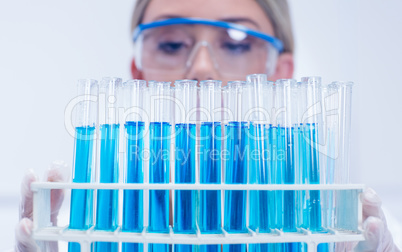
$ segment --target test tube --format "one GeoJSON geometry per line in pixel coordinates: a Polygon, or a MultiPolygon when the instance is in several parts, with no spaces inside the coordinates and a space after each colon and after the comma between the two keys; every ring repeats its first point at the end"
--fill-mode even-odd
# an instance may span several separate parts
{"type": "Polygon", "coordinates": [[[350,183],[350,152],[351,130],[351,118],[352,98],[352,94],[353,82],[336,82],[332,84],[337,85],[339,92],[339,111],[340,133],[341,137],[339,142],[340,146],[340,161],[339,168],[338,183],[343,183],[345,184],[350,183]]]}
{"type": "MultiPolygon", "coordinates": [[[[311,184],[320,184],[320,178],[319,156],[318,149],[318,131],[321,126],[320,113],[319,109],[321,89],[321,77],[302,77],[302,83],[304,90],[303,99],[305,99],[305,114],[303,124],[303,135],[305,156],[304,158],[307,180],[311,184]]],[[[310,191],[309,210],[309,229],[314,232],[318,232],[322,231],[321,216],[320,191],[316,190],[310,191]]]]}
{"type": "MultiPolygon", "coordinates": [[[[285,165],[282,168],[283,173],[283,182],[286,184],[295,184],[296,180],[295,167],[295,159],[294,141],[295,136],[294,131],[296,123],[294,117],[295,113],[294,104],[293,105],[294,99],[292,92],[296,85],[296,80],[287,79],[277,80],[276,84],[280,99],[281,107],[285,109],[280,115],[278,119],[279,136],[278,142],[280,146],[279,148],[283,154],[283,159],[285,162],[280,163],[285,165]]],[[[283,230],[286,232],[296,232],[295,213],[295,198],[294,191],[284,191],[284,223],[283,230]]]]}
{"type": "MultiPolygon", "coordinates": [[[[283,93],[276,83],[274,83],[271,88],[272,95],[273,101],[274,111],[272,119],[272,123],[269,128],[268,136],[270,145],[269,147],[270,155],[269,184],[282,184],[283,182],[284,166],[285,162],[284,153],[284,146],[281,141],[281,135],[283,125],[280,118],[283,117],[284,104],[283,103],[283,93]]],[[[283,211],[283,191],[273,191],[270,196],[270,203],[271,201],[273,206],[269,219],[270,227],[277,229],[283,229],[283,218],[284,220],[283,211]]],[[[273,244],[272,246],[279,251],[283,250],[282,244],[273,244]]]]}
{"type": "MultiPolygon", "coordinates": [[[[267,174],[264,176],[259,176],[260,182],[261,183],[275,184],[282,183],[281,177],[281,173],[278,174],[277,165],[278,154],[277,145],[277,120],[276,115],[278,110],[276,86],[273,82],[269,82],[266,86],[266,90],[264,93],[265,101],[263,105],[266,110],[270,112],[269,124],[266,125],[265,134],[267,147],[266,145],[267,154],[265,162],[267,169],[267,174]]],[[[267,191],[268,202],[267,205],[261,205],[261,211],[263,211],[263,206],[267,212],[268,224],[261,223],[259,230],[261,233],[269,232],[277,227],[278,217],[281,219],[282,207],[282,191],[267,191]]],[[[277,244],[270,244],[271,250],[277,250],[277,244]]]]}
{"type": "MultiPolygon", "coordinates": [[[[124,83],[123,87],[124,95],[124,105],[127,117],[125,119],[126,154],[125,157],[125,172],[124,183],[144,183],[144,135],[146,119],[146,97],[146,81],[142,80],[131,80],[124,83]]],[[[141,233],[143,229],[143,190],[124,190],[123,195],[123,208],[122,231],[125,232],[134,232],[141,233]]],[[[122,243],[122,251],[143,251],[143,245],[138,243],[122,243]]]]}
{"type": "MultiPolygon", "coordinates": [[[[205,80],[200,82],[200,119],[201,123],[200,134],[200,184],[221,184],[221,140],[222,136],[221,119],[222,106],[221,101],[221,81],[213,80],[205,80]]],[[[212,234],[221,233],[221,192],[217,190],[200,190],[199,226],[201,233],[212,234]]],[[[201,245],[199,249],[203,252],[221,252],[221,245],[201,245]]]]}
{"type": "MultiPolygon", "coordinates": [[[[175,176],[174,174],[175,183],[195,183],[195,173],[196,169],[195,165],[196,127],[197,87],[197,81],[191,80],[179,80],[175,82],[175,100],[176,104],[175,109],[175,176]]],[[[173,229],[175,233],[196,234],[196,190],[175,190],[174,206],[173,229]]],[[[193,245],[175,245],[175,251],[193,251],[196,247],[193,245]]]]}
{"type": "MultiPolygon", "coordinates": [[[[319,136],[323,127],[322,114],[322,96],[321,77],[302,77],[302,85],[303,93],[301,99],[304,99],[303,103],[305,104],[304,111],[303,120],[301,128],[303,151],[303,167],[306,181],[310,184],[320,184],[320,172],[321,174],[319,155],[319,136]]],[[[315,233],[325,232],[322,226],[321,197],[321,194],[319,190],[310,190],[306,196],[307,197],[306,212],[305,224],[309,230],[315,233]]],[[[327,251],[329,247],[328,243],[321,243],[317,248],[318,251],[327,251]]]]}
{"type": "MultiPolygon", "coordinates": [[[[250,91],[246,93],[249,95],[248,99],[251,103],[248,108],[248,116],[247,120],[250,121],[249,130],[250,161],[249,168],[249,184],[255,184],[260,179],[264,180],[264,178],[256,178],[265,173],[266,165],[263,158],[264,148],[264,139],[265,135],[264,128],[265,121],[263,108],[263,91],[264,87],[267,83],[267,78],[265,74],[254,74],[247,76],[247,84],[250,91]]],[[[259,221],[265,222],[265,215],[260,216],[259,212],[263,213],[264,209],[260,209],[260,202],[259,198],[260,192],[255,190],[249,191],[249,227],[256,231],[259,227],[259,221]],[[263,216],[263,219],[259,218],[263,216]]],[[[262,195],[268,191],[261,191],[262,195]]],[[[261,202],[261,206],[265,205],[265,202],[261,202]]]]}
{"type": "MultiPolygon", "coordinates": [[[[150,149],[149,172],[149,183],[162,183],[169,184],[170,146],[171,129],[170,92],[170,82],[163,82],[149,81],[150,121],[149,129],[150,133],[149,142],[150,149]]],[[[149,201],[148,232],[159,233],[169,233],[169,190],[149,190],[149,201]]],[[[148,251],[163,252],[169,252],[171,246],[167,244],[148,244],[148,251]]]]}
{"type": "MultiPolygon", "coordinates": [[[[277,158],[282,161],[279,162],[283,177],[281,181],[285,184],[295,184],[298,170],[296,168],[296,153],[298,150],[295,143],[297,143],[297,103],[296,94],[297,82],[292,79],[282,79],[275,82],[278,95],[278,99],[279,107],[284,109],[277,118],[278,132],[278,152],[282,156],[277,158]]],[[[287,190],[283,192],[283,224],[282,228],[284,232],[297,232],[296,217],[297,215],[296,192],[292,190],[287,190]]],[[[298,251],[301,249],[299,243],[287,243],[283,245],[285,251],[298,251]]]]}
{"type": "MultiPolygon", "coordinates": [[[[307,88],[305,84],[298,81],[296,90],[298,99],[297,104],[298,109],[297,110],[297,138],[295,138],[297,143],[297,161],[295,162],[298,173],[296,177],[296,182],[302,184],[309,184],[309,171],[307,168],[307,164],[310,164],[309,159],[307,159],[307,150],[310,148],[305,134],[305,130],[307,123],[307,119],[308,115],[307,110],[307,88]]],[[[307,229],[309,228],[310,217],[309,210],[309,191],[298,191],[298,211],[297,226],[307,229]]]]}
{"type": "MultiPolygon", "coordinates": [[[[75,112],[74,124],[75,128],[75,142],[72,181],[74,183],[91,183],[94,179],[94,170],[96,152],[95,129],[97,118],[97,108],[98,84],[96,80],[84,79],[78,81],[78,95],[82,98],[77,105],[75,112]]],[[[72,189],[71,193],[70,216],[69,229],[85,230],[90,228],[93,224],[93,190],[83,189],[72,189]]],[[[69,242],[68,247],[68,251],[73,252],[80,251],[80,243],[69,242]]]]}
{"type": "MultiPolygon", "coordinates": [[[[322,87],[322,99],[325,106],[323,118],[324,118],[323,132],[325,139],[325,144],[322,155],[321,162],[321,166],[325,173],[321,175],[322,179],[322,183],[329,184],[334,184],[335,180],[334,174],[335,170],[335,162],[337,158],[336,155],[337,151],[336,147],[338,144],[337,138],[338,132],[338,113],[336,113],[338,110],[338,87],[333,83],[322,87]]],[[[322,225],[325,227],[334,228],[335,206],[335,201],[336,191],[331,190],[321,191],[322,205],[322,225]]]]}
{"type": "MultiPolygon", "coordinates": [[[[242,81],[233,81],[228,83],[228,85],[225,96],[225,114],[227,118],[225,118],[226,123],[225,128],[226,140],[225,151],[226,155],[225,170],[225,183],[230,184],[247,184],[248,155],[247,151],[248,139],[248,124],[245,120],[245,106],[248,102],[247,97],[242,95],[245,90],[246,83],[242,81]]],[[[247,198],[247,192],[244,190],[225,190],[224,217],[224,227],[227,232],[232,233],[243,233],[247,232],[246,214],[247,198]]],[[[223,246],[224,252],[235,251],[246,251],[246,244],[232,244],[223,246]]]]}
{"type": "MultiPolygon", "coordinates": [[[[249,158],[249,184],[268,184],[268,170],[269,164],[265,162],[268,148],[268,131],[266,130],[269,119],[269,112],[266,106],[266,101],[268,93],[268,83],[266,74],[255,74],[247,76],[247,84],[250,92],[247,92],[250,103],[249,110],[247,119],[250,121],[249,132],[250,160],[249,158]]],[[[249,227],[255,231],[263,233],[270,232],[270,228],[268,220],[269,213],[272,211],[272,207],[269,201],[269,192],[265,190],[257,191],[252,189],[249,193],[249,227]]],[[[265,251],[269,250],[269,244],[249,244],[249,251],[265,251]]]]}
{"type": "MultiPolygon", "coordinates": [[[[99,177],[99,183],[118,183],[119,175],[119,138],[120,126],[118,121],[117,112],[120,103],[122,99],[121,94],[121,90],[122,80],[119,78],[102,78],[100,86],[100,94],[105,94],[105,114],[101,114],[99,121],[100,126],[99,177]]],[[[113,231],[118,227],[118,190],[99,189],[97,193],[96,230],[113,231]]],[[[106,242],[95,242],[95,251],[118,251],[118,243],[106,242]]]]}
{"type": "MultiPolygon", "coordinates": [[[[350,182],[349,180],[350,144],[351,134],[350,136],[351,128],[351,116],[352,92],[353,82],[335,82],[330,85],[338,90],[338,97],[337,101],[338,105],[338,129],[339,135],[338,142],[339,153],[338,157],[335,161],[335,182],[341,184],[346,184],[350,182]]],[[[355,206],[358,204],[344,204],[341,202],[355,202],[359,199],[356,191],[348,190],[344,190],[336,192],[336,227],[340,229],[351,230],[357,230],[358,228],[356,224],[358,214],[358,210],[355,206]]]]}

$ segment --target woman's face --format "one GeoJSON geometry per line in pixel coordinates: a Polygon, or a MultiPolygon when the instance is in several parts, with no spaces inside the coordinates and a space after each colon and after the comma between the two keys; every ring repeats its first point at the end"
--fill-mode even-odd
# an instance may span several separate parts
{"type": "MultiPolygon", "coordinates": [[[[265,13],[256,1],[247,0],[170,0],[151,0],[144,14],[143,23],[147,23],[169,18],[181,17],[194,18],[199,18],[226,21],[243,25],[251,29],[275,36],[272,25],[265,13]]],[[[148,80],[171,81],[182,79],[194,79],[199,81],[207,79],[214,79],[221,80],[224,86],[230,80],[227,74],[221,74],[218,67],[214,64],[216,55],[211,55],[211,51],[205,46],[201,46],[195,52],[191,59],[191,63],[183,73],[175,73],[148,71],[145,68],[142,72],[137,70],[134,61],[132,67],[133,77],[148,80]]],[[[279,56],[276,68],[273,75],[268,79],[273,80],[284,78],[291,78],[293,73],[293,58],[291,54],[284,53],[279,56]]],[[[266,73],[265,64],[252,64],[253,61],[247,65],[249,73],[266,73]]],[[[202,39],[208,39],[211,33],[207,33],[202,39]]],[[[201,29],[199,34],[204,33],[201,29]]]]}

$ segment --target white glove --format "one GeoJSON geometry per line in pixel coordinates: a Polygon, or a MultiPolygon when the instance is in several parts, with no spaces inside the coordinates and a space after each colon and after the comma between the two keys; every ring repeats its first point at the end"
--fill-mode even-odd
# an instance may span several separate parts
{"type": "Polygon", "coordinates": [[[381,200],[372,188],[367,188],[361,195],[361,199],[363,206],[363,223],[364,235],[366,240],[358,243],[354,250],[357,251],[378,251],[380,252],[385,251],[390,252],[396,251],[400,251],[397,247],[393,242],[392,236],[388,229],[385,217],[383,212],[381,208],[381,200]]]}
{"type": "MultiPolygon", "coordinates": [[[[32,170],[28,170],[26,174],[24,175],[21,186],[21,197],[20,216],[20,220],[15,229],[15,238],[16,240],[15,251],[20,252],[25,252],[38,251],[38,248],[31,236],[33,227],[32,217],[33,211],[33,194],[30,188],[32,182],[38,181],[38,179],[32,170]]],[[[51,221],[53,225],[57,225],[57,217],[64,198],[64,190],[51,190],[51,221]]],[[[63,173],[67,168],[66,162],[58,161],[52,163],[47,173],[47,181],[52,182],[58,182],[63,181],[63,173]]],[[[48,242],[45,246],[49,249],[46,251],[58,251],[58,247],[57,242],[48,242]]]]}

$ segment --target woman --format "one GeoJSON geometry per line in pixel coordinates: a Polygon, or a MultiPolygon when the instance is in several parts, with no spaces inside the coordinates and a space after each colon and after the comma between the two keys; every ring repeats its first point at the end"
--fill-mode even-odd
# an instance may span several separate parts
{"type": "MultiPolygon", "coordinates": [[[[133,14],[132,25],[133,37],[135,44],[135,54],[131,67],[133,78],[138,79],[172,81],[180,79],[193,79],[197,80],[214,79],[222,80],[224,84],[229,80],[244,78],[247,74],[258,73],[267,73],[270,80],[286,78],[291,78],[293,74],[293,37],[287,2],[282,0],[170,0],[138,0],[133,14]]],[[[381,203],[374,191],[368,189],[363,195],[363,212],[366,241],[359,243],[354,249],[361,251],[398,251],[393,243],[380,207],[381,203]]],[[[29,188],[31,182],[36,180],[35,175],[31,172],[25,176],[22,186],[22,198],[21,219],[16,229],[17,251],[35,251],[35,243],[30,237],[32,226],[32,193],[29,188]]],[[[57,214],[64,196],[62,192],[56,190],[52,191],[52,222],[57,225],[57,214]]],[[[59,168],[64,165],[57,162],[49,172],[48,181],[58,181],[62,180],[59,168]]],[[[56,249],[56,244],[48,244],[56,249]]]]}

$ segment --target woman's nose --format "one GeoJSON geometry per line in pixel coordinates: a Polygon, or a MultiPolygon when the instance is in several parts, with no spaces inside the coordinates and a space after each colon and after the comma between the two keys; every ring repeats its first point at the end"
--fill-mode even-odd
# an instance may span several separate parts
{"type": "Polygon", "coordinates": [[[198,81],[212,79],[218,79],[220,78],[216,62],[212,51],[209,45],[205,42],[206,43],[200,42],[202,43],[194,48],[194,50],[190,56],[187,65],[186,78],[196,80],[198,81]]]}

